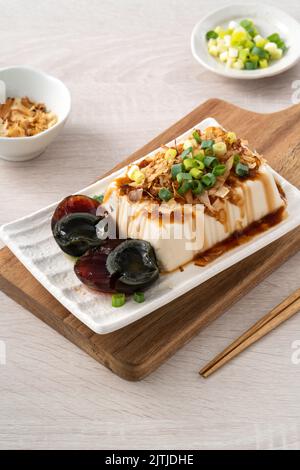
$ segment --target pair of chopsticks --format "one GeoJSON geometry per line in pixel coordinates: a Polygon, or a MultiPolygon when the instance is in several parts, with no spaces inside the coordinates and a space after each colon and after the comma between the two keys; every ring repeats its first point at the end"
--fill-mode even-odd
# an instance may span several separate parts
{"type": "Polygon", "coordinates": [[[200,375],[206,378],[223,366],[251,345],[266,335],[295,314],[300,310],[300,289],[298,289],[251,327],[243,334],[219,354],[203,368],[199,371],[200,375]]]}

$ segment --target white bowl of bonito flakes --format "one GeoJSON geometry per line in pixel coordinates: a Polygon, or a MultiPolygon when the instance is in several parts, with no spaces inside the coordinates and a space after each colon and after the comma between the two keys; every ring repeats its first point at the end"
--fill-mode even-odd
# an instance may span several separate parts
{"type": "Polygon", "coordinates": [[[27,66],[14,66],[0,69],[1,94],[0,99],[0,158],[11,161],[23,161],[32,159],[41,154],[58,135],[62,129],[68,117],[71,107],[71,99],[69,91],[63,82],[43,72],[27,66]]]}

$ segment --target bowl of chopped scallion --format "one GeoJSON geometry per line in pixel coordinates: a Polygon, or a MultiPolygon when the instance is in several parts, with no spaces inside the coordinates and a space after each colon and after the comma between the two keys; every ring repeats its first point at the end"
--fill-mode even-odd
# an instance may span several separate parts
{"type": "Polygon", "coordinates": [[[234,4],[217,10],[209,14],[200,20],[193,29],[191,40],[191,46],[193,55],[198,62],[209,70],[227,77],[245,79],[253,79],[276,75],[290,68],[298,61],[300,53],[300,25],[295,19],[285,12],[273,6],[259,3],[248,4],[234,4]]]}

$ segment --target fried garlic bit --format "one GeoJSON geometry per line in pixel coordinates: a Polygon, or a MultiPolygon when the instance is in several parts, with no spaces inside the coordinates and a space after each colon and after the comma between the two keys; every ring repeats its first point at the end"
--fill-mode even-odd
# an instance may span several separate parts
{"type": "Polygon", "coordinates": [[[57,116],[52,112],[47,111],[45,104],[31,101],[28,97],[18,98],[7,98],[5,103],[0,105],[0,137],[29,137],[38,134],[54,125],[57,121],[57,116]]]}

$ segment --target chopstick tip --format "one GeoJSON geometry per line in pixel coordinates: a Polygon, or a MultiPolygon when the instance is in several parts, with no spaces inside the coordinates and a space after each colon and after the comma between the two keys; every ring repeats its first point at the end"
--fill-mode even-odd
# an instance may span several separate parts
{"type": "Polygon", "coordinates": [[[201,377],[206,378],[207,378],[209,374],[207,370],[206,372],[206,369],[202,369],[198,372],[201,377]]]}

